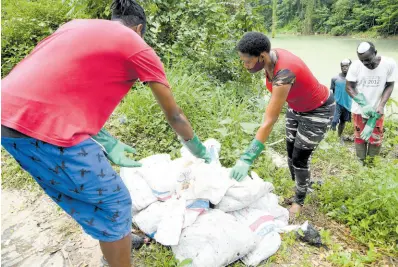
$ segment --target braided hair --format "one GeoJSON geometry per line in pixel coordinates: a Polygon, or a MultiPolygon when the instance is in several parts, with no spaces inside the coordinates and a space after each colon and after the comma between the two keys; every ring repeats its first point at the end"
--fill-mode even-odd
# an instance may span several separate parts
{"type": "Polygon", "coordinates": [[[112,20],[120,20],[125,26],[132,27],[141,24],[143,25],[142,34],[144,34],[146,30],[146,16],[144,10],[136,1],[132,0],[114,0],[111,6],[112,12],[112,20]]]}

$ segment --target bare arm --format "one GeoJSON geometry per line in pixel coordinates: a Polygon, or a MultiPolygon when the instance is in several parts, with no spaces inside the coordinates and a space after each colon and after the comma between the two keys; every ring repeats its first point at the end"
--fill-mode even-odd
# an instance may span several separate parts
{"type": "Polygon", "coordinates": [[[277,121],[283,106],[287,98],[290,89],[292,85],[290,84],[287,84],[279,86],[273,86],[272,93],[270,101],[266,109],[264,116],[264,121],[262,125],[258,130],[256,135],[256,139],[261,142],[265,143],[269,136],[272,130],[273,126],[277,121]]]}
{"type": "Polygon", "coordinates": [[[389,98],[390,98],[394,88],[394,82],[388,82],[387,81],[386,86],[382,94],[380,102],[376,111],[377,112],[380,114],[384,114],[384,109],[387,102],[389,98]]]}
{"type": "Polygon", "coordinates": [[[160,83],[156,82],[148,82],[153,94],[157,100],[163,111],[169,124],[180,137],[187,141],[192,139],[194,135],[193,130],[189,121],[185,116],[183,112],[177,104],[172,93],[171,89],[160,83]]]}
{"type": "Polygon", "coordinates": [[[358,94],[358,90],[356,88],[357,82],[346,81],[346,88],[345,88],[347,93],[353,98],[358,94]]]}
{"type": "Polygon", "coordinates": [[[335,91],[335,78],[332,78],[331,83],[330,89],[333,93],[334,95],[335,91]]]}

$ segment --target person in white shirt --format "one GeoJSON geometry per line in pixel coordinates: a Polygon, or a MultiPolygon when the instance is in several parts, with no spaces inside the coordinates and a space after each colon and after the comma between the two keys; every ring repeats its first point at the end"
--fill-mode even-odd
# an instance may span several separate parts
{"type": "Polygon", "coordinates": [[[373,43],[369,42],[361,42],[357,49],[358,60],[352,63],[346,77],[346,91],[353,99],[351,111],[353,115],[355,142],[356,153],[359,160],[365,164],[367,155],[372,158],[380,153],[383,136],[384,109],[386,104],[392,93],[396,76],[396,63],[394,59],[378,55],[373,43]]]}

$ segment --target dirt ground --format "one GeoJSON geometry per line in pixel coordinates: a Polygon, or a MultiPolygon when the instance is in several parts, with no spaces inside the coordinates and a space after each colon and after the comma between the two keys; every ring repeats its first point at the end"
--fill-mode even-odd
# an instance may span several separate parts
{"type": "Polygon", "coordinates": [[[101,253],[98,242],[82,232],[78,226],[71,218],[58,208],[54,202],[46,196],[35,193],[23,191],[14,191],[2,190],[1,199],[1,244],[2,266],[6,267],[15,266],[24,266],[28,267],[41,266],[53,266],[57,267],[66,266],[100,266],[101,253]]]}
{"type": "MultiPolygon", "coordinates": [[[[37,266],[44,267],[52,266],[57,267],[97,267],[102,266],[101,261],[102,254],[97,241],[84,233],[79,226],[48,197],[44,194],[21,190],[2,190],[1,199],[1,266],[7,267],[16,266],[33,267],[37,266]]],[[[334,266],[327,258],[334,251],[323,248],[317,248],[293,239],[286,234],[282,236],[283,244],[271,262],[265,262],[259,266],[334,266]]],[[[354,252],[365,255],[367,251],[366,247],[359,245],[351,236],[348,228],[329,219],[324,215],[319,213],[315,207],[308,205],[303,210],[303,220],[308,220],[319,230],[330,230],[330,241],[341,246],[344,251],[354,252]]],[[[159,259],[170,257],[170,252],[166,256],[158,249],[162,246],[153,242],[144,246],[139,250],[133,253],[134,266],[165,266],[159,263],[159,259]]],[[[390,257],[384,257],[371,266],[398,266],[398,259],[390,257]]],[[[286,159],[276,153],[271,153],[275,165],[279,167],[286,167],[286,159]]],[[[245,266],[239,262],[230,266],[236,267],[245,266]]]]}
{"type": "MultiPolygon", "coordinates": [[[[1,198],[1,215],[2,231],[1,242],[2,266],[6,267],[17,266],[32,267],[36,266],[47,267],[51,266],[58,267],[87,266],[94,267],[101,266],[100,260],[102,255],[97,241],[86,235],[74,221],[60,209],[56,205],[48,196],[26,191],[3,190],[1,198]]],[[[281,248],[281,253],[276,258],[275,263],[271,266],[302,266],[303,262],[309,263],[313,266],[331,266],[325,259],[326,255],[324,250],[320,250],[296,241],[292,246],[281,248]]],[[[136,257],[134,266],[145,266],[139,254],[146,255],[152,250],[151,246],[160,246],[152,242],[134,253],[136,257]]]]}
{"type": "MultiPolygon", "coordinates": [[[[2,266],[7,267],[15,266],[34,267],[38,266],[43,267],[81,267],[85,266],[92,267],[102,266],[101,261],[102,254],[97,241],[86,235],[76,223],[60,209],[56,205],[50,198],[43,194],[13,190],[2,190],[1,201],[1,246],[2,266]]],[[[275,256],[272,263],[265,263],[259,266],[333,266],[326,258],[333,252],[324,248],[317,248],[302,242],[296,241],[290,243],[286,234],[281,237],[285,241],[275,256]]],[[[326,216],[316,213],[314,208],[309,205],[303,211],[304,217],[312,222],[318,230],[323,229],[330,229],[332,242],[341,245],[346,251],[356,251],[362,254],[366,254],[366,248],[358,244],[350,237],[348,228],[333,221],[328,220],[326,216]]],[[[153,254],[160,245],[153,242],[134,252],[134,266],[156,266],[151,264],[151,260],[145,259],[148,255],[153,254]]],[[[386,257],[372,266],[398,266],[397,259],[386,257]]],[[[157,258],[163,255],[151,255],[157,258]]],[[[238,263],[232,266],[244,266],[238,263]]]]}

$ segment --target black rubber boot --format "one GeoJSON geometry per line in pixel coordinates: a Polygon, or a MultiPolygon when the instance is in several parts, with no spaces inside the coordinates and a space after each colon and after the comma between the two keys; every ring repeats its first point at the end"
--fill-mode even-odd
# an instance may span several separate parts
{"type": "Polygon", "coordinates": [[[374,157],[379,155],[381,150],[381,145],[378,146],[370,144],[368,146],[367,156],[368,154],[368,162],[369,166],[373,166],[374,164],[374,157]]]}
{"type": "Polygon", "coordinates": [[[374,157],[379,155],[381,150],[381,145],[376,146],[376,145],[369,144],[367,153],[369,157],[374,157]]]}
{"type": "Polygon", "coordinates": [[[365,165],[365,161],[367,153],[367,143],[361,144],[359,144],[355,143],[356,154],[359,160],[362,164],[363,165],[365,165]]]}

